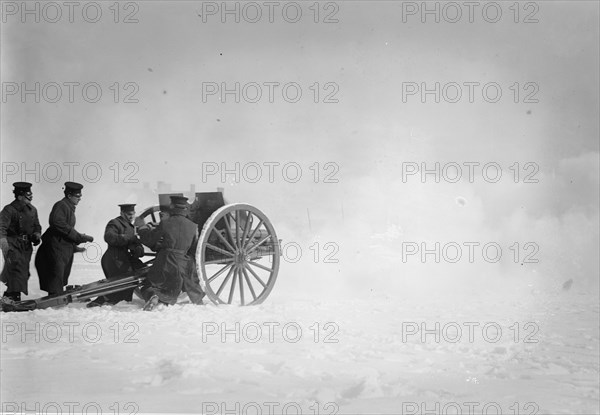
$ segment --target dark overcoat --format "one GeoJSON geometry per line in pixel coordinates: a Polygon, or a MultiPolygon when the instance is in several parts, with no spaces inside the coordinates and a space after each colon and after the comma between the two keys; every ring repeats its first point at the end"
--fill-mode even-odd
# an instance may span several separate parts
{"type": "Polygon", "coordinates": [[[174,304],[181,291],[184,278],[188,278],[191,266],[191,262],[198,242],[198,232],[197,225],[182,214],[172,212],[170,217],[162,222],[150,232],[147,239],[148,245],[153,246],[158,252],[155,260],[148,274],[147,279],[152,285],[143,291],[144,297],[147,301],[154,294],[158,295],[160,301],[169,304],[174,304]]]}
{"type": "Polygon", "coordinates": [[[63,293],[63,287],[67,285],[73,261],[74,251],[75,246],[84,242],[82,235],[75,230],[76,219],[75,214],[75,210],[76,206],[65,197],[54,204],[49,217],[49,227],[42,237],[42,243],[36,255],[35,264],[38,274],[40,282],[40,288],[50,294],[63,293]]]}
{"type": "Polygon", "coordinates": [[[5,265],[0,276],[0,280],[7,285],[7,292],[20,292],[28,294],[28,281],[30,274],[29,269],[32,252],[32,240],[37,233],[38,243],[41,229],[36,208],[32,205],[16,199],[13,202],[5,206],[0,213],[0,238],[6,238],[9,245],[9,249],[5,257],[5,265]]]}
{"type": "MultiPolygon", "coordinates": [[[[143,265],[139,258],[144,255],[144,248],[136,235],[134,225],[121,216],[119,216],[109,221],[105,229],[104,239],[108,247],[101,260],[102,269],[107,279],[117,279],[126,277],[131,275],[132,271],[139,268],[143,265]]],[[[116,303],[122,300],[131,301],[132,297],[133,289],[130,289],[107,295],[106,296],[111,302],[116,303]]]]}
{"type": "Polygon", "coordinates": [[[102,255],[101,263],[105,276],[109,279],[129,273],[135,268],[139,267],[139,259],[144,253],[143,247],[135,233],[134,225],[120,216],[109,221],[105,229],[104,239],[108,246],[107,251],[102,255]]]}

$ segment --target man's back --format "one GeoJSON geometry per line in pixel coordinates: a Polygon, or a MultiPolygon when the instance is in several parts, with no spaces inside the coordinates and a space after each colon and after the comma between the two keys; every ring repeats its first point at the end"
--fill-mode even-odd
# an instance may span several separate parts
{"type": "Polygon", "coordinates": [[[197,239],[197,225],[186,217],[181,215],[173,215],[161,223],[162,229],[162,235],[163,239],[161,245],[161,249],[171,249],[182,250],[186,252],[193,246],[197,239]]]}

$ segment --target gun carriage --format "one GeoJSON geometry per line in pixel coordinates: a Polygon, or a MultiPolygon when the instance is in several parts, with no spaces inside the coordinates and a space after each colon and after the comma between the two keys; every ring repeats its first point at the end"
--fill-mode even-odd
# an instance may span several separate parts
{"type": "MultiPolygon", "coordinates": [[[[243,203],[225,204],[222,192],[204,192],[195,194],[195,199],[190,206],[189,218],[198,225],[199,239],[195,254],[196,269],[201,286],[209,300],[216,304],[254,305],[262,303],[272,291],[278,274],[281,251],[274,227],[264,213],[252,205],[243,203]]],[[[117,279],[105,279],[79,286],[68,286],[64,293],[3,305],[3,311],[25,311],[66,305],[73,302],[84,302],[96,297],[140,286],[144,283],[147,274],[153,265],[153,259],[150,259],[140,268],[130,274],[121,276],[117,279]]],[[[168,205],[167,201],[172,194],[160,194],[158,206],[152,206],[142,211],[136,219],[136,224],[151,222],[158,225],[161,217],[161,206],[168,205]]],[[[151,258],[155,255],[147,248],[145,257],[151,258]]]]}

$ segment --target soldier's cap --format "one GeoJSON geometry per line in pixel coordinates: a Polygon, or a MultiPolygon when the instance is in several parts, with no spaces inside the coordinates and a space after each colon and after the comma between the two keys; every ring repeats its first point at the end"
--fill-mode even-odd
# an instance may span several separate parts
{"type": "Polygon", "coordinates": [[[173,195],[175,196],[170,196],[171,202],[171,203],[178,204],[186,204],[188,200],[188,198],[184,196],[183,196],[173,195]]]}
{"type": "Polygon", "coordinates": [[[64,186],[66,186],[64,190],[66,194],[81,194],[81,190],[83,187],[83,185],[79,183],[73,182],[65,182],[64,186]]]}
{"type": "Polygon", "coordinates": [[[188,206],[187,202],[189,198],[182,196],[170,196],[171,202],[174,208],[179,209],[186,209],[188,206]]]}
{"type": "Polygon", "coordinates": [[[18,196],[26,194],[31,192],[31,188],[32,184],[27,182],[16,182],[12,184],[14,185],[13,193],[18,196]]]}
{"type": "Polygon", "coordinates": [[[119,204],[119,205],[121,212],[129,213],[131,212],[135,212],[135,208],[136,204],[119,204]]]}

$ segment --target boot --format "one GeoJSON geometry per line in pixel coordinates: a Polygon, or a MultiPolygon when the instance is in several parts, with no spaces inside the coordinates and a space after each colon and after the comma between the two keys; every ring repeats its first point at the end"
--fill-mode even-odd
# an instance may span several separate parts
{"type": "Polygon", "coordinates": [[[21,301],[21,293],[19,292],[10,292],[6,291],[3,296],[4,297],[11,300],[13,302],[17,302],[21,301]]]}
{"type": "Polygon", "coordinates": [[[152,311],[159,303],[159,299],[157,295],[153,295],[146,303],[143,308],[144,311],[152,311]]]}
{"type": "Polygon", "coordinates": [[[106,304],[106,297],[102,296],[100,296],[86,305],[87,309],[88,308],[98,307],[103,305],[106,304]]]}

